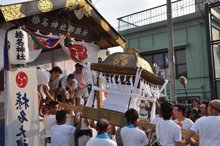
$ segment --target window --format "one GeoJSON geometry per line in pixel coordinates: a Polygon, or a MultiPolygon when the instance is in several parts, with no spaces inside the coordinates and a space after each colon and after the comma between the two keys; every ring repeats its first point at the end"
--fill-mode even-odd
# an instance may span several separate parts
{"type": "MultiPolygon", "coordinates": [[[[145,59],[150,62],[151,62],[154,67],[154,70],[156,74],[164,78],[168,79],[169,77],[169,62],[168,53],[166,52],[160,52],[162,53],[157,53],[146,55],[142,55],[144,59],[145,59]]],[[[187,77],[187,73],[186,58],[186,54],[185,49],[178,49],[180,50],[175,50],[175,61],[176,77],[177,79],[181,76],[187,77]]]]}
{"type": "Polygon", "coordinates": [[[176,78],[178,78],[182,76],[186,77],[187,79],[187,73],[186,58],[186,54],[185,49],[181,49],[183,50],[175,50],[175,60],[176,74],[176,78]]]}

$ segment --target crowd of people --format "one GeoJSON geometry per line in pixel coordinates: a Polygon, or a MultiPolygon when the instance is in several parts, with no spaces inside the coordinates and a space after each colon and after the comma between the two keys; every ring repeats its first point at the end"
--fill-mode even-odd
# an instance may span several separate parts
{"type": "Polygon", "coordinates": [[[173,103],[165,101],[161,104],[159,111],[159,116],[149,122],[155,125],[150,129],[144,129],[141,125],[137,126],[137,121],[139,117],[139,113],[134,109],[130,109],[126,111],[124,115],[127,121],[127,125],[121,128],[110,125],[106,119],[101,119],[96,123],[92,120],[86,119],[79,116],[75,115],[75,120],[78,124],[76,127],[68,125],[65,125],[66,121],[66,112],[59,109],[58,101],[51,101],[48,106],[49,110],[48,114],[44,118],[43,122],[45,127],[45,139],[47,143],[53,146],[68,146],[68,140],[71,134],[78,133],[78,145],[81,146],[126,146],[151,146],[183,146],[187,145],[202,146],[218,146],[220,143],[220,129],[219,125],[220,121],[220,100],[211,100],[208,105],[201,105],[201,109],[204,108],[208,114],[201,117],[194,122],[188,118],[186,114],[185,115],[186,108],[184,104],[178,104],[174,105],[173,103]],[[92,136],[93,134],[91,128],[96,129],[97,134],[94,139],[92,136]],[[197,132],[199,135],[199,139],[193,139],[193,137],[197,132]],[[188,130],[188,133],[183,136],[181,130],[188,130]],[[117,138],[113,138],[112,135],[116,135],[117,138]],[[116,134],[116,131],[119,131],[119,135],[116,134]]]}
{"type": "Polygon", "coordinates": [[[37,69],[39,109],[39,114],[42,106],[42,96],[40,88],[42,86],[43,91],[46,96],[51,102],[47,105],[48,111],[43,120],[45,131],[45,140],[47,145],[58,146],[68,146],[69,138],[71,134],[75,134],[75,145],[82,146],[141,146],[145,145],[152,146],[188,146],[192,145],[199,146],[216,146],[220,145],[220,128],[218,124],[220,123],[220,100],[204,101],[200,102],[198,98],[191,99],[191,104],[175,104],[165,101],[163,97],[159,98],[156,110],[157,114],[155,119],[150,120],[151,112],[151,103],[141,100],[139,110],[131,109],[127,110],[124,115],[127,121],[127,125],[124,127],[118,127],[109,124],[108,120],[104,119],[100,119],[96,122],[90,119],[82,118],[80,113],[75,112],[74,120],[75,124],[74,126],[66,125],[66,111],[60,109],[59,102],[67,103],[72,105],[85,106],[87,100],[89,95],[87,87],[88,87],[88,73],[84,70],[82,65],[76,63],[76,71],[66,76],[59,78],[63,71],[58,66],[49,71],[45,71],[41,69],[37,69]],[[155,125],[148,129],[145,128],[140,125],[137,125],[137,121],[140,116],[151,121],[148,123],[155,125]],[[93,129],[97,130],[97,135],[93,138],[93,129]],[[195,134],[199,134],[199,139],[195,139],[193,138],[195,134]],[[187,130],[187,134],[182,135],[182,130],[187,130]],[[51,88],[52,92],[49,92],[49,87],[51,88]],[[83,103],[80,101],[83,96],[83,103]]]}

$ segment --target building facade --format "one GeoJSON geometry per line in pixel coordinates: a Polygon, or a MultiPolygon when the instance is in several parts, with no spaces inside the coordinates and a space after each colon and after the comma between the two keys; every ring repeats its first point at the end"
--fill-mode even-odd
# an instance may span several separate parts
{"type": "MultiPolygon", "coordinates": [[[[197,97],[201,100],[208,99],[220,98],[220,94],[216,89],[216,94],[214,98],[212,92],[210,81],[210,70],[208,58],[207,43],[207,28],[204,7],[199,7],[204,9],[198,9],[198,5],[195,3],[189,3],[192,1],[186,0],[185,2],[183,1],[173,3],[173,37],[175,57],[176,81],[176,89],[177,99],[179,102],[183,102],[186,100],[186,92],[187,92],[188,99],[189,98],[197,97]],[[184,86],[179,82],[179,76],[183,76],[187,78],[187,83],[185,92],[184,86]],[[183,6],[181,10],[178,5],[183,6]]],[[[151,11],[152,17],[144,19],[145,23],[140,20],[135,23],[130,22],[125,20],[126,16],[118,19],[119,23],[124,22],[119,27],[120,32],[123,36],[128,42],[125,48],[135,48],[139,50],[141,56],[153,64],[155,71],[155,73],[169,80],[169,70],[168,47],[167,25],[167,21],[163,18],[165,11],[162,12],[164,5],[151,9],[146,11],[151,11]],[[156,13],[154,15],[153,9],[156,9],[156,13]],[[141,26],[141,21],[143,24],[141,26]]],[[[215,55],[215,75],[219,76],[219,67],[218,67],[220,55],[219,51],[219,46],[215,45],[213,50],[215,55]]],[[[220,23],[217,21],[213,21],[212,30],[211,34],[214,39],[219,39],[220,33],[219,34],[220,23]]],[[[169,85],[167,85],[167,94],[169,98],[169,85]]],[[[203,4],[199,3],[202,6],[206,6],[203,4]]],[[[214,83],[219,84],[219,81],[214,83]]],[[[144,12],[147,14],[150,12],[144,12]]],[[[214,87],[217,88],[217,85],[214,87]]]]}

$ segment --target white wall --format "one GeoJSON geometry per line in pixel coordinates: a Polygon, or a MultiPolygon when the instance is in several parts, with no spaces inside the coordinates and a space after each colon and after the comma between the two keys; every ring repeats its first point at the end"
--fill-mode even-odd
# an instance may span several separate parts
{"type": "Polygon", "coordinates": [[[59,48],[61,49],[52,50],[47,52],[44,52],[39,55],[36,60],[30,63],[28,63],[28,67],[33,66],[39,67],[43,69],[48,70],[52,69],[53,65],[51,64],[54,64],[54,66],[59,66],[63,72],[63,74],[61,76],[67,75],[71,73],[75,70],[75,65],[76,63],[69,57],[66,54],[63,50],[63,49],[59,48]]]}

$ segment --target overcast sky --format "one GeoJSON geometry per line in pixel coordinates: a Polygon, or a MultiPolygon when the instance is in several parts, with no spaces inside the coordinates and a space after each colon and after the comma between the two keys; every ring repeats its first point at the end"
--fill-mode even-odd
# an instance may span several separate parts
{"type": "MultiPolygon", "coordinates": [[[[117,18],[127,15],[137,12],[157,6],[164,4],[166,4],[166,0],[92,0],[93,4],[95,4],[96,7],[100,13],[113,27],[117,27],[117,18]]],[[[121,52],[124,50],[120,47],[117,47],[109,49],[111,52],[121,52]]]]}

